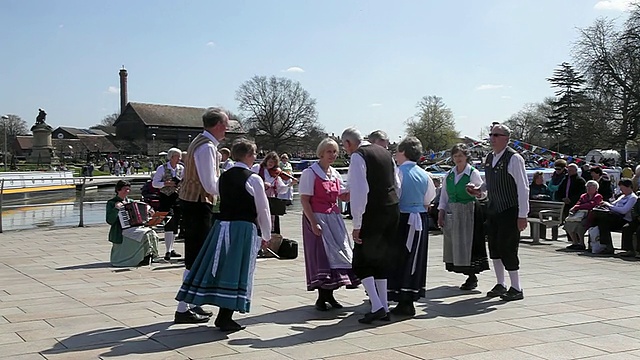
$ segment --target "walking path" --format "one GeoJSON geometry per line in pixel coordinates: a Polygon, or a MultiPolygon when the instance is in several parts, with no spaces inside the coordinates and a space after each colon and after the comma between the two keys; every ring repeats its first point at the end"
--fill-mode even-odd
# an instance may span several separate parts
{"type": "MultiPolygon", "coordinates": [[[[345,306],[344,311],[318,312],[314,310],[315,293],[305,291],[303,254],[296,260],[282,261],[271,259],[259,260],[252,313],[236,317],[247,330],[227,335],[214,329],[212,325],[173,325],[174,299],[183,271],[181,264],[156,264],[151,268],[114,269],[108,265],[110,244],[107,240],[108,226],[86,228],[42,229],[0,234],[0,359],[91,359],[100,358],[155,359],[367,359],[455,359],[459,360],[504,359],[640,359],[640,261],[579,255],[557,251],[567,244],[559,241],[537,246],[521,245],[522,278],[525,300],[507,303],[483,295],[495,284],[492,273],[481,274],[479,291],[463,293],[456,287],[464,281],[463,276],[447,273],[442,263],[442,237],[434,234],[430,239],[427,298],[420,304],[416,318],[368,327],[356,321],[367,310],[363,290],[340,290],[335,295],[345,306]]],[[[300,240],[299,214],[285,216],[282,222],[283,234],[300,240]]]]}

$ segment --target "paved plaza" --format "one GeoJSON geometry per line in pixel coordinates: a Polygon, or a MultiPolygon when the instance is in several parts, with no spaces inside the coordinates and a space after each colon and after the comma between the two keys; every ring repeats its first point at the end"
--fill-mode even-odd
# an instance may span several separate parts
{"type": "MultiPolygon", "coordinates": [[[[368,310],[363,290],[340,290],[335,295],[346,307],[340,311],[319,312],[314,309],[315,293],[305,291],[303,254],[296,260],[260,259],[256,273],[256,286],[251,313],[235,317],[247,330],[227,335],[215,330],[212,320],[209,325],[173,325],[174,299],[183,271],[181,264],[155,264],[151,267],[116,269],[108,266],[110,244],[107,240],[107,225],[84,228],[42,229],[0,234],[0,359],[94,359],[98,358],[199,359],[423,359],[491,360],[512,359],[640,359],[640,259],[624,260],[612,257],[597,257],[559,251],[566,246],[566,238],[537,245],[521,245],[522,278],[525,300],[508,303],[486,298],[485,293],[495,284],[492,271],[481,274],[479,291],[463,292],[457,289],[465,277],[446,272],[442,263],[442,236],[430,236],[427,298],[418,305],[416,318],[372,326],[358,324],[357,319],[368,310]]],[[[300,217],[298,213],[287,215],[282,222],[283,235],[301,240],[300,217]]],[[[619,234],[613,241],[619,246],[619,234]]]]}

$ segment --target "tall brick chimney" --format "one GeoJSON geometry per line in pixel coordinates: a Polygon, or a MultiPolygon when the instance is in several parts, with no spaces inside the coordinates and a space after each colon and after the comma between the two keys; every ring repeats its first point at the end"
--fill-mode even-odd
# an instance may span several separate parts
{"type": "Polygon", "coordinates": [[[128,74],[127,71],[123,65],[119,72],[120,80],[120,113],[122,114],[128,102],[127,79],[128,74]]]}

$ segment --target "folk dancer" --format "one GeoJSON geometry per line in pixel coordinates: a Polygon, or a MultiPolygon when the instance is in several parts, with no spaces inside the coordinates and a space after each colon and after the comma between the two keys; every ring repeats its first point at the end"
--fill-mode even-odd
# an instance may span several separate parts
{"type": "Polygon", "coordinates": [[[164,259],[168,261],[172,258],[178,258],[182,256],[175,251],[173,247],[176,235],[178,232],[181,219],[181,214],[178,199],[178,193],[179,185],[184,173],[184,167],[180,162],[182,155],[182,151],[177,148],[170,148],[167,153],[168,161],[164,164],[159,166],[156,170],[153,178],[152,185],[155,189],[160,189],[159,200],[159,211],[169,213],[169,219],[164,226],[164,239],[166,251],[164,259]]]}
{"type": "Polygon", "coordinates": [[[221,331],[237,331],[245,328],[232,319],[233,311],[245,313],[250,311],[255,265],[258,252],[261,246],[266,246],[270,236],[270,211],[262,179],[249,169],[256,157],[256,145],[247,139],[239,139],[234,142],[231,150],[233,158],[237,160],[236,164],[220,176],[219,184],[220,202],[220,213],[200,252],[176,297],[177,300],[199,305],[207,304],[214,305],[220,308],[215,324],[221,331]],[[257,235],[256,222],[262,231],[262,242],[257,235]]]}
{"type": "Polygon", "coordinates": [[[348,186],[350,190],[351,209],[353,217],[353,229],[352,236],[355,244],[352,266],[355,273],[362,281],[371,303],[371,311],[358,321],[368,325],[376,320],[388,320],[387,281],[394,259],[389,256],[395,241],[399,217],[397,189],[398,180],[394,170],[395,163],[390,153],[380,145],[373,145],[363,140],[360,132],[352,127],[344,130],[341,137],[343,146],[350,157],[348,186]]]}
{"type": "MultiPolygon", "coordinates": [[[[497,283],[486,295],[490,297],[500,296],[502,300],[507,301],[520,300],[524,298],[519,276],[519,265],[518,250],[521,232],[527,227],[527,216],[529,212],[529,206],[528,199],[529,189],[524,160],[517,152],[508,146],[510,130],[505,124],[496,124],[491,128],[490,141],[493,151],[487,157],[485,163],[485,184],[488,191],[487,230],[490,257],[493,262],[497,283]],[[504,270],[508,271],[511,285],[508,291],[506,288],[504,270]]],[[[483,188],[468,186],[467,192],[477,197],[481,197],[483,188]]]]}
{"type": "MultiPolygon", "coordinates": [[[[292,179],[288,177],[277,175],[282,171],[278,166],[278,154],[275,152],[269,152],[260,164],[256,164],[252,166],[251,170],[259,175],[264,180],[264,186],[267,197],[277,198],[281,195],[288,193],[290,187],[297,183],[297,179],[292,179]]],[[[272,215],[272,231],[276,234],[280,234],[280,225],[279,216],[275,215],[272,215]]]]}
{"type": "Polygon", "coordinates": [[[428,249],[428,230],[429,226],[428,213],[428,208],[435,196],[436,190],[433,182],[429,174],[417,165],[423,150],[420,140],[411,136],[402,140],[398,145],[395,156],[400,184],[398,191],[400,216],[397,231],[397,263],[389,279],[388,299],[399,303],[390,311],[392,315],[411,316],[415,315],[414,302],[425,296],[426,288],[428,249]]]}
{"type": "MultiPolygon", "coordinates": [[[[153,258],[158,257],[158,237],[154,230],[150,228],[142,226],[128,228],[123,230],[119,217],[120,209],[127,203],[132,201],[127,197],[130,191],[131,185],[128,181],[123,180],[119,180],[115,188],[116,196],[107,202],[106,211],[106,222],[111,225],[109,233],[109,241],[113,243],[110,256],[110,262],[112,266],[117,267],[141,266],[150,264],[153,258]]],[[[152,209],[148,207],[148,212],[153,213],[152,209]]]]}
{"type": "Polygon", "coordinates": [[[455,166],[446,174],[440,197],[439,206],[438,224],[444,231],[443,258],[446,270],[467,275],[466,281],[460,286],[460,290],[472,290],[477,288],[478,282],[477,274],[489,269],[489,265],[486,250],[484,224],[485,220],[483,208],[478,200],[467,192],[467,186],[480,187],[483,183],[479,171],[469,164],[470,154],[466,144],[455,144],[451,150],[451,155],[455,166]]]}
{"type": "MultiPolygon", "coordinates": [[[[229,119],[225,111],[219,108],[208,108],[202,116],[204,131],[200,134],[190,143],[185,161],[185,171],[179,194],[180,203],[185,221],[185,270],[183,274],[183,280],[187,278],[191,268],[212,226],[213,206],[216,202],[220,167],[217,147],[220,140],[224,139],[229,123],[229,119]]],[[[213,313],[195,305],[189,305],[184,301],[179,301],[174,318],[174,323],[199,323],[208,322],[213,313]]]]}
{"type": "Polygon", "coordinates": [[[320,162],[315,163],[303,171],[300,178],[299,192],[303,210],[302,222],[306,276],[308,291],[318,290],[318,298],[315,304],[315,308],[320,311],[326,311],[330,308],[339,309],[343,307],[334,297],[333,292],[340,287],[355,288],[360,284],[352,269],[352,244],[338,206],[338,197],[345,201],[349,198],[341,176],[331,165],[336,159],[339,151],[338,144],[333,140],[328,138],[321,141],[316,152],[320,162]]]}

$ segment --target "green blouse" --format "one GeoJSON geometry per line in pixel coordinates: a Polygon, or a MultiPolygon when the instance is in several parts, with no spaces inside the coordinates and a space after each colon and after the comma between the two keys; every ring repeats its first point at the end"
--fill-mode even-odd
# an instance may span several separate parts
{"type": "MultiPolygon", "coordinates": [[[[456,185],[455,180],[456,174],[455,169],[452,169],[448,175],[446,179],[446,186],[447,194],[449,198],[449,202],[460,203],[464,204],[475,201],[476,198],[468,193],[466,190],[466,186],[470,181],[470,174],[463,174],[461,178],[456,185]]],[[[475,171],[473,167],[471,167],[471,171],[475,171]]]]}

